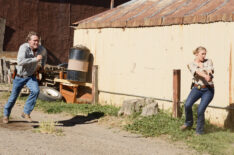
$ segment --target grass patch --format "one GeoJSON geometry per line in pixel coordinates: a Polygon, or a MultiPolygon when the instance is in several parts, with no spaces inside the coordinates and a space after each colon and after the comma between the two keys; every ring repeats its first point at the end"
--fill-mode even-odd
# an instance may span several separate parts
{"type": "Polygon", "coordinates": [[[91,113],[96,112],[104,113],[104,115],[117,116],[117,115],[119,108],[117,108],[113,106],[108,105],[102,106],[102,105],[84,104],[68,104],[64,102],[47,102],[39,100],[38,101],[36,105],[36,108],[43,110],[44,112],[51,113],[58,113],[65,112],[70,114],[75,115],[82,113],[83,114],[87,114],[91,113]]]}
{"type": "Polygon", "coordinates": [[[5,101],[6,100],[7,100],[10,95],[10,92],[0,92],[0,101],[1,99],[0,104],[0,118],[1,120],[3,116],[3,112],[5,101]]]}
{"type": "Polygon", "coordinates": [[[168,135],[171,140],[176,141],[184,141],[189,146],[200,152],[205,152],[214,155],[223,155],[227,154],[234,155],[234,150],[233,146],[234,142],[234,133],[224,129],[216,127],[206,122],[205,129],[206,134],[198,137],[195,133],[195,127],[191,130],[183,131],[180,130],[180,126],[184,123],[184,118],[180,119],[173,118],[168,114],[163,112],[159,112],[159,114],[155,116],[145,117],[137,116],[133,119],[131,124],[125,125],[125,129],[134,133],[138,133],[143,135],[147,137],[153,137],[163,135],[168,135]]]}
{"type": "Polygon", "coordinates": [[[61,129],[59,129],[55,126],[60,125],[56,122],[52,121],[41,121],[43,122],[39,122],[39,126],[36,130],[35,128],[35,132],[37,132],[49,134],[54,134],[60,136],[64,135],[63,132],[63,130],[61,129]]]}
{"type": "MultiPolygon", "coordinates": [[[[133,123],[125,126],[125,129],[136,133],[139,133],[147,137],[158,136],[164,134],[171,134],[173,139],[175,140],[181,138],[181,136],[179,128],[183,122],[182,120],[173,118],[174,117],[169,117],[169,115],[165,113],[161,112],[159,112],[156,116],[142,117],[138,115],[133,118],[129,118],[133,120],[133,123]]],[[[192,134],[193,133],[185,132],[188,134],[192,134]]]]}
{"type": "Polygon", "coordinates": [[[3,108],[0,104],[0,119],[3,118],[3,108]]]}
{"type": "Polygon", "coordinates": [[[1,96],[0,94],[1,100],[8,100],[8,99],[10,96],[11,92],[1,92],[1,96]]]}

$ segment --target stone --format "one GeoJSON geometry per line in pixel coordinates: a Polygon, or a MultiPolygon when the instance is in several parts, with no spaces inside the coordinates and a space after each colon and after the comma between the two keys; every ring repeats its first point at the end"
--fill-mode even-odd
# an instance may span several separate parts
{"type": "Polygon", "coordinates": [[[155,99],[151,98],[147,98],[146,97],[145,102],[147,105],[155,102],[155,99]]]}
{"type": "Polygon", "coordinates": [[[130,115],[134,113],[135,112],[140,112],[141,110],[145,105],[145,99],[130,99],[132,100],[127,100],[123,101],[123,104],[121,108],[118,113],[118,116],[125,115],[130,115]]]}
{"type": "Polygon", "coordinates": [[[156,99],[150,98],[146,98],[142,99],[135,99],[127,100],[123,101],[123,102],[122,106],[118,113],[118,116],[125,115],[130,115],[134,113],[135,112],[142,112],[141,115],[143,116],[147,116],[154,115],[158,113],[158,103],[154,100],[156,99]]]}
{"type": "Polygon", "coordinates": [[[158,112],[159,111],[158,107],[158,103],[156,102],[152,102],[154,103],[151,103],[145,106],[142,110],[141,116],[149,116],[156,115],[158,112]]]}

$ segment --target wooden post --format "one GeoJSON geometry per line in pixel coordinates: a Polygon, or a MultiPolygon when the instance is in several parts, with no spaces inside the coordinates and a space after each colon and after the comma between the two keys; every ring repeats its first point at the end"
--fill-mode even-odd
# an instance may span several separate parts
{"type": "Polygon", "coordinates": [[[94,104],[98,104],[98,96],[99,98],[98,93],[98,66],[96,65],[95,64],[92,68],[92,103],[94,104]]]}
{"type": "Polygon", "coordinates": [[[0,83],[3,83],[4,82],[3,78],[4,80],[3,76],[4,72],[3,74],[3,59],[0,59],[0,83]]]}
{"type": "Polygon", "coordinates": [[[3,79],[4,83],[7,83],[8,81],[8,77],[7,76],[8,70],[6,64],[6,60],[7,59],[3,58],[3,79]]]}
{"type": "Polygon", "coordinates": [[[110,7],[110,9],[113,9],[114,7],[114,0],[111,0],[110,7]]]}
{"type": "Polygon", "coordinates": [[[181,71],[179,70],[173,70],[173,117],[177,118],[180,117],[180,91],[181,83],[180,85],[181,81],[181,71]]]}
{"type": "MultiPolygon", "coordinates": [[[[61,71],[59,73],[59,79],[64,79],[64,73],[65,72],[61,71]]],[[[61,92],[61,91],[63,88],[62,83],[60,83],[59,86],[60,94],[61,92]]]]}
{"type": "Polygon", "coordinates": [[[6,61],[6,68],[7,78],[8,84],[11,84],[12,79],[11,78],[10,64],[10,61],[6,61]]]}

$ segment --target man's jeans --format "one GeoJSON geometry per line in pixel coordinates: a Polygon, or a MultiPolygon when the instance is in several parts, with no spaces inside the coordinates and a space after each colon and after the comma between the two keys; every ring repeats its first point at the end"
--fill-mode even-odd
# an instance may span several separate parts
{"type": "Polygon", "coordinates": [[[213,98],[214,94],[214,88],[203,88],[199,89],[195,87],[193,87],[186,101],[185,106],[185,113],[186,117],[185,124],[186,126],[191,127],[193,124],[193,114],[192,107],[195,102],[200,98],[201,98],[201,100],[200,104],[198,108],[197,115],[198,116],[197,120],[197,124],[196,131],[198,134],[202,134],[204,130],[204,128],[205,114],[204,114],[207,107],[213,98]]]}
{"type": "Polygon", "coordinates": [[[35,76],[31,76],[29,77],[23,78],[16,76],[13,82],[13,86],[12,90],[11,95],[8,100],[4,108],[4,116],[5,116],[9,117],[12,109],[21,90],[25,84],[29,88],[30,92],[30,94],[24,106],[24,113],[26,114],[30,114],[34,108],[39,93],[39,89],[37,80],[35,76]]]}

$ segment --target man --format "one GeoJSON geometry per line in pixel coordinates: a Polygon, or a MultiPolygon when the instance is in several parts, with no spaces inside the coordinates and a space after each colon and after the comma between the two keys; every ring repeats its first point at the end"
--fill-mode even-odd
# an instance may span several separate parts
{"type": "Polygon", "coordinates": [[[30,92],[30,94],[24,106],[24,108],[23,112],[21,116],[27,120],[25,121],[32,122],[30,115],[36,103],[37,98],[39,93],[39,89],[38,84],[35,73],[37,69],[39,64],[40,64],[43,68],[46,62],[47,57],[47,53],[45,48],[43,46],[39,45],[39,37],[37,33],[33,32],[29,32],[29,33],[26,39],[27,42],[21,45],[18,52],[16,70],[17,68],[17,73],[13,82],[13,86],[12,91],[7,103],[5,104],[4,108],[4,112],[3,123],[8,123],[9,121],[9,117],[12,109],[21,90],[24,86],[25,85],[29,88],[30,92]]]}

